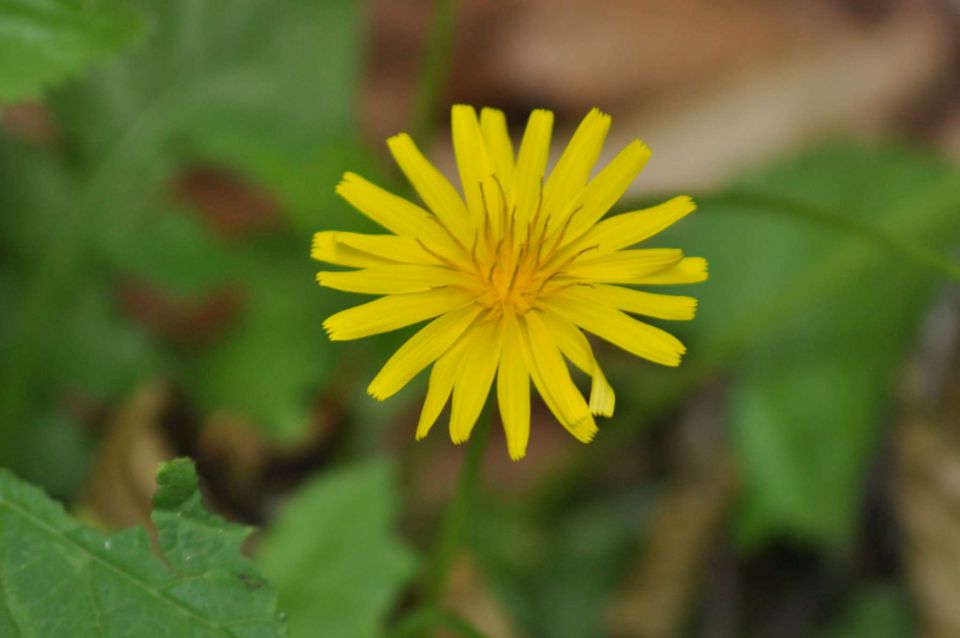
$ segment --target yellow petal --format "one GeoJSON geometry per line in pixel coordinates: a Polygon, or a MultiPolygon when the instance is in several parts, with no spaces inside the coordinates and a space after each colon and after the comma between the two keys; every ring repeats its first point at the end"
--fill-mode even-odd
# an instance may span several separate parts
{"type": "Polygon", "coordinates": [[[388,139],[388,146],[396,162],[426,205],[447,228],[463,242],[470,236],[470,219],[466,208],[455,188],[450,183],[419,150],[409,135],[403,133],[388,139]]]}
{"type": "Polygon", "coordinates": [[[696,209],[696,205],[690,197],[679,196],[661,204],[647,209],[620,214],[601,221],[588,232],[580,242],[584,245],[597,245],[600,252],[610,252],[636,244],[660,232],[696,209]]]}
{"type": "Polygon", "coordinates": [[[517,239],[522,240],[525,235],[526,224],[531,218],[539,200],[548,158],[553,121],[553,113],[547,110],[537,109],[531,113],[519,148],[510,200],[515,209],[517,228],[517,239]]]}
{"type": "Polygon", "coordinates": [[[344,266],[363,267],[391,265],[397,263],[409,263],[427,265],[437,265],[441,262],[422,248],[417,242],[409,238],[392,235],[371,235],[358,233],[335,231],[322,231],[315,234],[313,238],[311,257],[316,260],[344,266]]]}
{"type": "Polygon", "coordinates": [[[578,127],[547,180],[544,189],[544,213],[554,220],[551,224],[551,228],[558,228],[572,210],[576,200],[587,182],[599,155],[611,122],[611,117],[594,108],[587,115],[578,127]]]}
{"type": "Polygon", "coordinates": [[[633,283],[648,285],[665,285],[698,283],[708,279],[708,268],[707,261],[700,257],[686,257],[677,264],[648,276],[642,277],[633,283]]]}
{"type": "Polygon", "coordinates": [[[677,366],[686,350],[682,343],[672,335],[656,327],[643,323],[608,305],[587,286],[575,286],[560,292],[541,302],[546,308],[556,311],[583,329],[633,354],[664,365],[677,366]]]}
{"type": "Polygon", "coordinates": [[[519,460],[525,456],[530,432],[530,380],[522,351],[521,338],[516,318],[508,313],[504,319],[504,341],[497,376],[497,390],[499,409],[507,443],[509,456],[513,460],[519,460]]]}
{"type": "Polygon", "coordinates": [[[395,264],[390,266],[351,271],[319,271],[316,277],[319,284],[326,287],[344,291],[366,294],[397,294],[427,291],[434,288],[456,284],[462,281],[462,275],[455,271],[444,267],[403,264],[395,264]]]}
{"type": "Polygon", "coordinates": [[[399,348],[391,357],[369,385],[367,391],[374,398],[381,401],[396,393],[421,371],[445,353],[455,343],[474,320],[482,309],[474,303],[466,307],[446,313],[428,324],[399,348]]]}
{"type": "Polygon", "coordinates": [[[592,414],[609,417],[613,414],[615,403],[615,394],[593,354],[592,349],[584,334],[571,322],[556,312],[544,312],[542,318],[548,329],[553,336],[562,353],[576,366],[592,378],[589,406],[592,414]]]}
{"type": "Polygon", "coordinates": [[[579,237],[601,219],[620,198],[650,158],[650,150],[640,140],[635,140],[619,153],[585,188],[581,200],[581,208],[572,215],[567,233],[565,244],[579,237]]]}
{"type": "Polygon", "coordinates": [[[381,266],[391,262],[381,257],[367,252],[357,250],[347,245],[339,243],[336,238],[339,233],[335,231],[322,231],[314,234],[311,249],[311,257],[316,260],[338,265],[356,267],[381,266]]]}
{"type": "Polygon", "coordinates": [[[589,399],[589,406],[592,414],[607,417],[613,416],[615,408],[615,394],[613,389],[600,368],[599,363],[595,361],[592,375],[591,393],[589,399]]]}
{"type": "Polygon", "coordinates": [[[626,250],[599,256],[593,256],[589,252],[562,272],[567,276],[594,282],[617,283],[637,283],[640,279],[651,275],[680,262],[683,257],[682,251],[678,249],[640,249],[636,250],[626,250]]]}
{"type": "Polygon", "coordinates": [[[346,173],[335,191],[361,212],[382,226],[398,235],[423,242],[436,252],[451,260],[461,259],[461,255],[449,234],[443,228],[431,215],[418,206],[379,187],[353,173],[346,173]]]}
{"type": "Polygon", "coordinates": [[[514,157],[512,144],[509,134],[505,117],[502,111],[490,108],[482,108],[480,116],[480,126],[488,155],[501,186],[506,191],[512,182],[514,169],[514,157]]]}
{"type": "Polygon", "coordinates": [[[597,432],[597,428],[586,402],[573,382],[566,364],[563,359],[557,346],[536,311],[523,315],[521,325],[524,347],[524,356],[533,381],[548,407],[558,420],[574,437],[583,442],[590,442],[597,432]]]}
{"type": "Polygon", "coordinates": [[[469,330],[468,333],[461,336],[457,341],[444,355],[439,358],[433,366],[430,374],[427,393],[422,408],[416,432],[416,440],[421,440],[426,437],[442,411],[452,391],[456,373],[465,345],[469,340],[469,330]]]}
{"type": "Polygon", "coordinates": [[[465,347],[454,384],[450,422],[450,437],[456,445],[467,440],[489,394],[501,352],[502,334],[500,322],[479,323],[472,332],[470,341],[465,347]]]}
{"type": "Polygon", "coordinates": [[[323,326],[328,333],[331,340],[350,340],[394,330],[429,319],[472,302],[474,296],[462,290],[453,288],[440,288],[425,292],[386,296],[375,300],[337,313],[324,321],[323,326]]]}
{"type": "Polygon", "coordinates": [[[486,218],[486,209],[484,202],[496,197],[496,193],[491,191],[488,199],[484,193],[484,184],[493,174],[492,166],[488,157],[475,110],[469,105],[454,105],[452,109],[452,139],[463,192],[475,228],[482,228],[486,218]]]}
{"type": "Polygon", "coordinates": [[[599,284],[593,287],[594,293],[603,303],[627,312],[668,320],[692,320],[696,314],[697,302],[695,298],[687,296],[657,294],[623,287],[599,284]]]}

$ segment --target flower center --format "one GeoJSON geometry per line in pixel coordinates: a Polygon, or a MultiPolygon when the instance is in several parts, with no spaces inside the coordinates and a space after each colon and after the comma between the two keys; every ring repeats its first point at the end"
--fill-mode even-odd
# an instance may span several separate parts
{"type": "Polygon", "coordinates": [[[502,189],[498,189],[501,197],[499,208],[491,211],[484,200],[485,226],[478,229],[472,248],[467,250],[474,267],[473,272],[477,303],[489,309],[494,319],[507,311],[517,315],[524,315],[533,309],[538,297],[549,292],[552,280],[566,268],[580,253],[563,248],[570,216],[563,223],[550,225],[551,220],[542,212],[543,194],[541,189],[532,218],[524,226],[525,231],[518,238],[515,218],[516,210],[508,208],[502,189]],[[500,219],[496,227],[489,222],[492,218],[500,219]]]}
{"type": "Polygon", "coordinates": [[[477,302],[499,314],[508,309],[519,316],[532,310],[537,295],[539,284],[536,268],[526,260],[515,264],[505,263],[497,260],[482,278],[481,285],[483,293],[477,297],[477,302]]]}

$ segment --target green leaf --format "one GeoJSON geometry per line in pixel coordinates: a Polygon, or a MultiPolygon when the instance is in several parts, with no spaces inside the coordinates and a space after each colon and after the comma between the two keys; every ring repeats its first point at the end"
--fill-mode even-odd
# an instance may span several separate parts
{"type": "Polygon", "coordinates": [[[108,0],[0,0],[0,102],[19,100],[36,96],[43,87],[59,81],[131,43],[141,32],[138,17],[121,3],[108,0]]]}
{"type": "Polygon", "coordinates": [[[261,638],[285,635],[283,622],[276,610],[276,595],[241,552],[241,545],[250,529],[227,522],[203,509],[193,463],[183,458],[160,466],[153,519],[163,560],[151,553],[150,538],[141,526],[110,535],[81,526],[37,488],[19,480],[6,470],[0,470],[0,617],[0,634],[31,638],[146,635],[156,638],[206,637],[261,638]]]}
{"type": "Polygon", "coordinates": [[[381,460],[350,467],[319,477],[294,496],[264,535],[256,557],[258,565],[278,588],[281,608],[289,615],[291,635],[295,637],[332,636],[339,638],[368,638],[378,635],[384,616],[413,572],[414,561],[410,551],[396,540],[390,529],[396,505],[395,480],[387,464],[381,460]]]}

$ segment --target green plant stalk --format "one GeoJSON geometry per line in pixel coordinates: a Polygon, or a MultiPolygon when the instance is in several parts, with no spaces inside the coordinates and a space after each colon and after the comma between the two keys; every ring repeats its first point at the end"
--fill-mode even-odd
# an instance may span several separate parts
{"type": "Polygon", "coordinates": [[[411,127],[411,134],[414,139],[426,141],[432,123],[437,113],[448,75],[454,32],[456,12],[456,0],[435,0],[433,7],[433,15],[418,73],[417,89],[415,94],[411,127]]]}
{"type": "Polygon", "coordinates": [[[462,465],[456,491],[443,519],[422,583],[422,609],[436,609],[441,595],[446,587],[452,562],[461,544],[464,530],[476,499],[483,456],[491,426],[493,411],[488,407],[478,420],[467,446],[466,456],[462,465]]]}

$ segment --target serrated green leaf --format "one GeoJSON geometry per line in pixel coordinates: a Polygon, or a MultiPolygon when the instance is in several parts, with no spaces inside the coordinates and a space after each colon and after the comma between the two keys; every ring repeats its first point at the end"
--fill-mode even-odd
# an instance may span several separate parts
{"type": "Polygon", "coordinates": [[[81,526],[36,487],[21,481],[6,470],[0,470],[0,627],[4,634],[29,638],[150,636],[154,638],[210,637],[265,638],[285,635],[284,625],[276,610],[276,595],[241,552],[241,546],[250,529],[227,522],[203,509],[192,462],[182,459],[163,465],[158,476],[158,494],[153,517],[163,561],[151,552],[149,536],[141,526],[110,535],[81,526]]]}
{"type": "Polygon", "coordinates": [[[294,496],[265,533],[256,556],[257,563],[278,589],[281,607],[288,615],[292,637],[335,636],[339,638],[371,638],[378,635],[385,614],[412,573],[414,564],[413,556],[391,533],[396,497],[393,475],[385,461],[373,461],[343,469],[317,478],[294,496]]]}
{"type": "Polygon", "coordinates": [[[107,0],[0,0],[0,102],[19,100],[36,96],[43,87],[63,79],[81,70],[94,61],[110,54],[131,43],[141,32],[138,17],[121,3],[107,0]]]}

